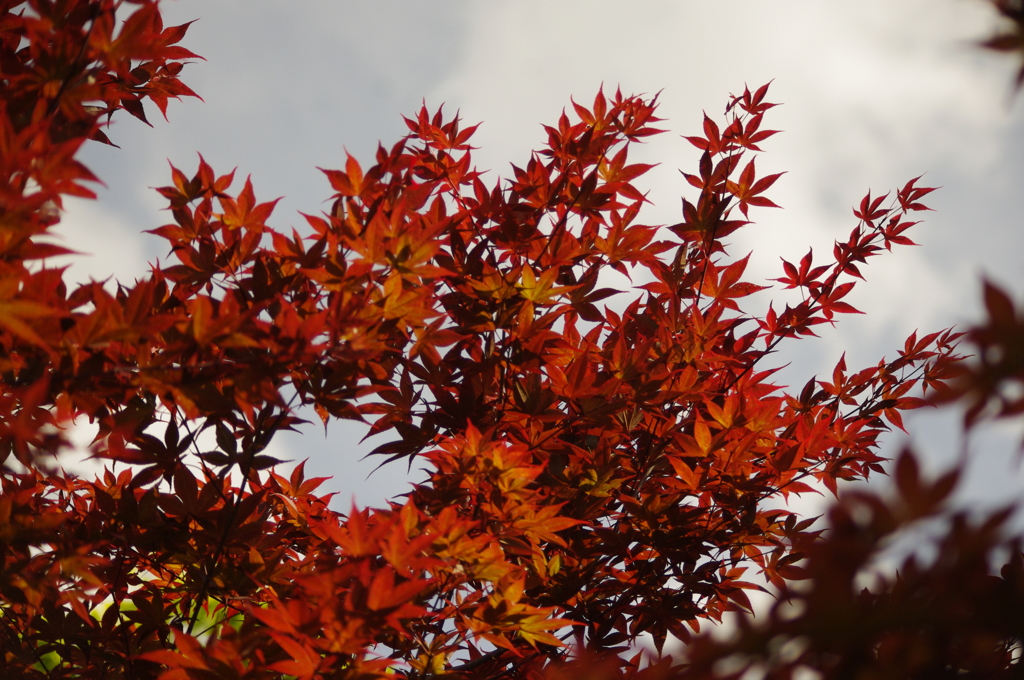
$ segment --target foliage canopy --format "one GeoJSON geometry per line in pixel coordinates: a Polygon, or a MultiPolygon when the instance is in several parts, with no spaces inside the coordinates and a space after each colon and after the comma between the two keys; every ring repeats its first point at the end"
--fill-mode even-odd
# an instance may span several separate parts
{"type": "MultiPolygon", "coordinates": [[[[146,121],[146,100],[165,113],[168,99],[195,95],[178,77],[192,53],[179,45],[189,26],[164,27],[154,0],[0,3],[0,455],[5,461],[0,502],[0,669],[7,678],[299,678],[560,676],[570,649],[591,674],[702,677],[757,663],[782,677],[801,664],[838,678],[853,668],[1011,668],[1022,577],[1019,550],[1000,578],[988,575],[987,555],[998,545],[999,516],[980,527],[958,518],[935,566],[908,569],[877,593],[856,594],[851,584],[887,535],[941,510],[956,475],[925,483],[908,454],[897,465],[898,500],[852,495],[833,509],[831,532],[783,508],[779,500],[881,471],[877,438],[924,402],[914,388],[973,395],[975,418],[1018,369],[1020,319],[1006,295],[989,287],[990,325],[971,334],[996,359],[971,372],[959,367],[952,330],[909,337],[895,359],[851,371],[841,359],[830,376],[790,392],[775,383],[767,355],[856,310],[845,301],[869,258],[902,244],[930,189],[912,181],[885,197],[866,195],[855,210],[856,225],[825,261],[784,262],[778,282],[803,298],[754,316],[742,307],[761,286],[743,280],[747,260],[728,253],[726,237],[747,226],[750,209],[775,206],[765,194],[780,175],[758,175],[754,159],[770,136],[768,85],[730,97],[722,120],[705,117],[701,134],[686,138],[701,151],[677,225],[642,224],[644,164],[629,163],[630,147],[657,133],[656,100],[601,92],[547,128],[548,142],[508,179],[488,183],[471,162],[473,128],[425,107],[406,121],[410,134],[363,165],[354,158],[324,173],[333,193],[329,212],[306,216],[308,231],[285,233],[267,225],[275,206],[201,160],[193,174],[173,168],[171,185],[159,188],[174,221],[151,231],[166,241],[173,260],[138,282],[69,286],[47,259],[67,252],[49,240],[65,196],[92,196],[93,174],[75,158],[87,139],[110,143],[103,128],[118,109],[146,121]],[[302,407],[323,419],[365,419],[372,433],[392,433],[375,454],[427,463],[429,478],[383,508],[336,512],[300,466],[285,474],[264,450],[276,433],[297,427],[302,407]],[[761,581],[806,607],[795,617],[779,605],[760,628],[743,621],[738,642],[726,644],[699,634],[702,623],[751,608],[746,593],[761,581]],[[47,461],[68,446],[66,427],[83,419],[100,427],[90,451],[110,463],[95,480],[58,474],[47,461]],[[628,653],[648,638],[660,653],[670,635],[686,643],[687,658],[646,664],[628,653]],[[631,277],[631,292],[608,287],[609,270],[631,277]],[[992,616],[992,625],[964,629],[975,611],[992,616]],[[928,626],[932,638],[902,632],[928,626]]],[[[1002,413],[1018,414],[1024,402],[1003,400],[1002,413]]]]}

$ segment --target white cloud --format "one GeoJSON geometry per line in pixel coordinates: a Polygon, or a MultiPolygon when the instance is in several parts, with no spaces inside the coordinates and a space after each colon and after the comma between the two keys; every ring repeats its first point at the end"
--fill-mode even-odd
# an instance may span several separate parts
{"type": "Polygon", "coordinates": [[[56,243],[73,250],[80,254],[48,260],[48,266],[61,266],[71,264],[64,280],[70,284],[111,279],[131,284],[135,279],[148,277],[148,254],[145,242],[147,238],[135,225],[128,223],[118,211],[109,209],[107,203],[78,199],[65,199],[66,212],[53,232],[57,235],[56,243]]]}

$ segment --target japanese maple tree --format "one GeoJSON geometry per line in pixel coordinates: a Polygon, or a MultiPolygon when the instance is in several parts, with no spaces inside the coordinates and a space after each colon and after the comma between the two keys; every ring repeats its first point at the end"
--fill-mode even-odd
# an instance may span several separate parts
{"type": "MultiPolygon", "coordinates": [[[[287,233],[267,225],[275,205],[201,160],[193,173],[176,169],[164,188],[172,222],[150,230],[167,243],[172,262],[134,283],[68,285],[46,259],[64,252],[48,238],[66,196],[91,196],[92,174],[75,157],[87,139],[107,142],[104,125],[120,109],[145,121],[147,101],[165,112],[168,99],[194,95],[178,78],[191,53],[180,45],[188,26],[163,27],[156,1],[37,0],[0,3],[0,444],[4,461],[0,507],[0,673],[6,677],[167,678],[503,677],[558,673],[569,650],[591,655],[612,673],[673,673],[667,662],[640,670],[637,642],[650,639],[660,652],[670,635],[686,643],[704,623],[750,607],[746,591],[814,576],[820,529],[778,501],[880,471],[879,436],[922,402],[915,388],[940,388],[955,369],[955,332],[912,335],[893,359],[850,372],[842,359],[827,380],[811,379],[792,393],[774,382],[770,353],[855,310],[846,300],[868,258],[902,244],[930,189],[911,181],[891,194],[863,198],[852,230],[827,259],[784,262],[778,283],[802,296],[759,315],[744,311],[745,298],[765,287],[743,279],[747,259],[728,252],[728,239],[756,208],[775,206],[766,194],[779,175],[758,175],[754,159],[769,136],[767,85],[730,98],[721,121],[705,116],[701,133],[687,138],[703,155],[687,181],[681,221],[661,227],[642,223],[644,165],[629,162],[630,147],[657,133],[656,100],[600,92],[546,129],[549,141],[504,179],[486,180],[471,162],[473,127],[424,108],[407,120],[409,135],[364,164],[351,157],[324,173],[333,201],[327,213],[304,216],[309,229],[287,233]],[[427,466],[429,478],[383,508],[336,512],[301,465],[285,474],[264,450],[277,432],[295,428],[310,409],[323,420],[355,418],[392,437],[374,453],[427,466]],[[90,451],[108,465],[94,480],[60,474],[50,465],[76,421],[99,425],[90,451]],[[608,285],[610,270],[631,277],[636,286],[624,292],[608,285]]],[[[718,658],[701,637],[694,659],[718,658]]]]}

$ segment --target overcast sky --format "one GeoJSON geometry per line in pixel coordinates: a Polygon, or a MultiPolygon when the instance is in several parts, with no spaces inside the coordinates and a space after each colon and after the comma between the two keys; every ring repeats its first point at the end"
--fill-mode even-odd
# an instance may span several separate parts
{"type": "MultiPolygon", "coordinates": [[[[168,160],[191,175],[200,152],[218,171],[251,175],[259,200],[283,197],[270,223],[279,228],[305,225],[297,211],[322,211],[331,192],[318,167],[342,167],[346,149],[369,165],[378,140],[389,146],[407,131],[400,116],[414,113],[422,102],[460,112],[466,123],[484,122],[475,138],[477,165],[505,177],[511,161],[521,165],[545,138],[540,125],[554,122],[571,97],[589,103],[598,88],[659,95],[667,132],[644,146],[642,160],[662,164],[641,182],[652,201],[646,223],[677,222],[683,182],[677,170],[694,168],[697,152],[679,135],[699,133],[703,110],[718,117],[729,94],[773,80],[770,99],[785,104],[769,112],[768,126],[785,132],[767,141],[759,172],[787,172],[769,194],[783,209],[751,212],[757,224],[731,240],[734,256],[753,251],[748,275],[757,282],[780,275],[779,256],[796,260],[812,245],[824,258],[855,224],[850,208],[868,189],[881,194],[924,172],[923,184],[943,187],[929,198],[935,210],[911,235],[922,247],[901,249],[872,261],[851,301],[866,313],[825,331],[821,340],[794,344],[778,361],[793,363],[784,375],[801,385],[813,374],[829,371],[844,350],[852,370],[892,355],[911,331],[937,329],[978,318],[981,275],[987,275],[1023,298],[1021,180],[1024,169],[1024,106],[1011,93],[1013,64],[973,46],[994,27],[992,12],[980,0],[862,0],[852,3],[793,0],[535,1],[319,2],[164,0],[167,25],[197,19],[182,44],[208,59],[186,67],[182,78],[205,99],[171,103],[168,124],[151,108],[152,129],[122,114],[108,134],[122,149],[91,145],[83,159],[106,183],[97,202],[71,201],[61,229],[69,245],[92,256],[75,258],[71,276],[80,280],[144,276],[148,262],[168,258],[164,242],[140,232],[170,221],[152,187],[169,183],[168,160]]],[[[404,466],[368,475],[376,462],[360,462],[359,427],[332,424],[327,437],[317,428],[275,442],[280,457],[309,460],[312,471],[336,477],[329,485],[343,503],[375,504],[407,487],[404,466]]],[[[979,498],[1024,489],[1007,472],[1006,438],[996,434],[974,446],[986,451],[971,484],[979,498]]],[[[947,412],[908,419],[913,439],[938,462],[957,449],[955,418],[947,412]]]]}

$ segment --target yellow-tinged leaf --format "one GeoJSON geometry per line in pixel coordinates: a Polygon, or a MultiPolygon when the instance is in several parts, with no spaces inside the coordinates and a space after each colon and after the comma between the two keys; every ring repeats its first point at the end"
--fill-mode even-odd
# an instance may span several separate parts
{"type": "Polygon", "coordinates": [[[518,603],[522,596],[525,588],[524,580],[520,579],[517,579],[508,584],[502,591],[503,599],[507,602],[513,604],[518,603]]]}
{"type": "Polygon", "coordinates": [[[204,296],[200,296],[193,300],[189,306],[192,334],[197,343],[201,344],[205,344],[208,327],[213,313],[212,304],[208,298],[204,296]]]}
{"type": "Polygon", "coordinates": [[[734,422],[734,417],[738,404],[738,397],[734,394],[730,394],[726,399],[723,407],[720,407],[712,401],[708,400],[705,402],[709,413],[723,428],[731,428],[734,422]]]}
{"type": "Polygon", "coordinates": [[[530,290],[536,287],[537,280],[531,266],[524,266],[522,272],[522,287],[524,290],[530,290]]]}
{"type": "Polygon", "coordinates": [[[712,440],[710,430],[706,423],[699,421],[694,424],[694,437],[702,452],[706,455],[710,452],[712,440]]]}
{"type": "Polygon", "coordinates": [[[553,635],[545,631],[560,629],[572,625],[576,622],[565,619],[555,618],[549,618],[549,612],[552,608],[537,610],[539,613],[528,616],[518,623],[518,634],[532,646],[538,642],[558,647],[564,646],[563,642],[553,635]]]}

